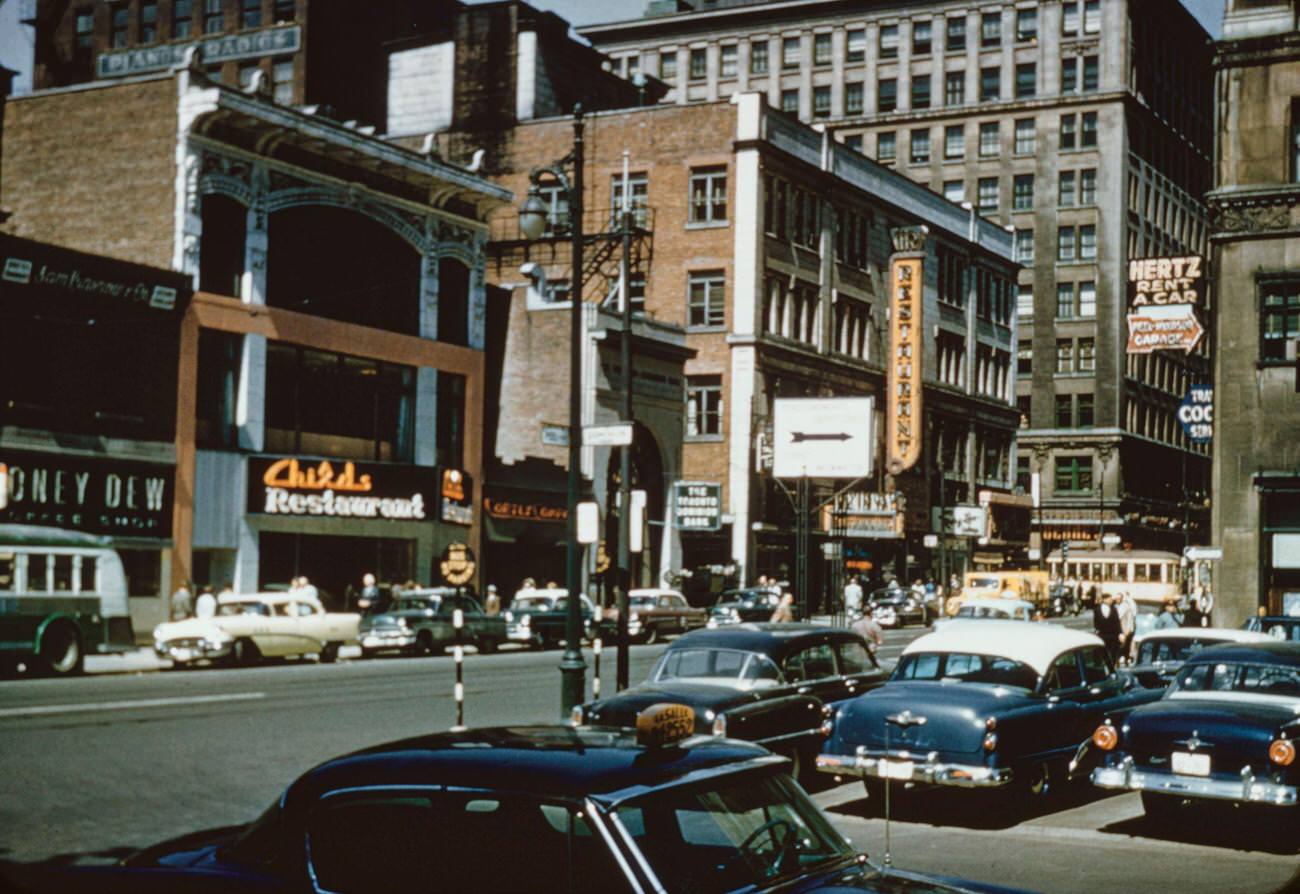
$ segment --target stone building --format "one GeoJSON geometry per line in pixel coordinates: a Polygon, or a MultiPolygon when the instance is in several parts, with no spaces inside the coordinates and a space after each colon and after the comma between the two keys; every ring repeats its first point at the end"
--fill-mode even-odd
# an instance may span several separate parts
{"type": "Polygon", "coordinates": [[[835,0],[683,0],[649,4],[643,18],[584,27],[580,32],[611,57],[614,72],[654,75],[670,87],[663,102],[684,105],[721,100],[737,91],[759,91],[770,104],[834,134],[836,139],[1013,231],[1019,273],[1016,399],[1022,415],[1016,481],[1027,492],[1033,471],[1044,477],[1042,529],[1048,549],[1065,542],[1096,544],[1102,534],[1116,535],[1129,546],[1176,551],[1207,536],[1208,452],[1186,441],[1174,415],[1189,386],[1209,378],[1211,349],[1204,340],[1193,352],[1126,356],[1126,263],[1133,258],[1205,254],[1208,236],[1202,196],[1209,186],[1211,140],[1210,45],[1208,36],[1178,0],[1048,0],[975,4],[959,0],[866,4],[835,0]]]}
{"type": "Polygon", "coordinates": [[[1220,621],[1234,626],[1263,606],[1270,612],[1300,613],[1300,330],[1300,165],[1300,121],[1296,97],[1300,95],[1300,23],[1295,2],[1229,0],[1222,39],[1216,46],[1216,158],[1214,190],[1208,195],[1213,217],[1215,292],[1217,297],[1214,444],[1214,542],[1224,549],[1215,588],[1220,621]]]}

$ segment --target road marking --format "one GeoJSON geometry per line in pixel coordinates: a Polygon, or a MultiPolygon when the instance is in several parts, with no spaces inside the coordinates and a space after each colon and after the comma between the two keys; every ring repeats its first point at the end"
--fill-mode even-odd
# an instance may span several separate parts
{"type": "Polygon", "coordinates": [[[258,700],[266,697],[265,691],[216,695],[164,698],[76,704],[50,705],[0,709],[0,717],[28,716],[93,711],[126,710],[140,708],[165,707],[181,705],[258,700]]]}

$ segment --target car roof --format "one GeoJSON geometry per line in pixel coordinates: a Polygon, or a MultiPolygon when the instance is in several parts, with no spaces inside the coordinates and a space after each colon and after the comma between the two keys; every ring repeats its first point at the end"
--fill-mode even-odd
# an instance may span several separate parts
{"type": "Polygon", "coordinates": [[[1289,641],[1278,641],[1269,637],[1269,642],[1232,643],[1210,646],[1198,652],[1187,661],[1188,665],[1215,662],[1266,663],[1300,667],[1300,643],[1289,641]]]}
{"type": "Polygon", "coordinates": [[[705,628],[696,630],[679,637],[668,647],[668,652],[685,648],[714,648],[750,651],[773,655],[781,655],[809,643],[824,641],[828,638],[840,640],[862,640],[859,635],[847,629],[798,623],[768,623],[750,622],[724,626],[713,629],[705,628]]]}
{"type": "Polygon", "coordinates": [[[637,791],[666,784],[692,773],[729,767],[751,761],[775,766],[780,760],[753,743],[708,736],[695,736],[669,747],[649,749],[636,743],[634,730],[553,725],[490,728],[429,735],[391,742],[328,761],[305,774],[285,793],[286,808],[305,800],[309,803],[324,793],[342,788],[435,785],[527,792],[545,797],[574,798],[605,795],[610,802],[637,791]]]}
{"type": "Polygon", "coordinates": [[[298,594],[293,594],[283,591],[236,594],[226,594],[217,596],[219,604],[243,603],[256,603],[279,604],[291,602],[302,602],[310,604],[315,601],[298,594]]]}
{"type": "Polygon", "coordinates": [[[1042,622],[989,619],[969,623],[950,622],[935,632],[918,638],[904,648],[903,655],[921,652],[966,652],[1010,658],[1029,666],[1041,675],[1046,673],[1052,661],[1063,652],[1085,646],[1103,644],[1098,636],[1056,624],[1042,622]]]}
{"type": "Polygon", "coordinates": [[[670,595],[683,596],[680,592],[676,590],[665,588],[633,588],[628,591],[629,598],[634,597],[656,597],[662,595],[670,595]]]}
{"type": "Polygon", "coordinates": [[[1266,633],[1233,628],[1209,627],[1193,627],[1189,628],[1177,627],[1151,630],[1137,637],[1138,642],[1155,639],[1181,640],[1206,639],[1217,639],[1225,643],[1234,642],[1246,643],[1275,641],[1273,637],[1266,633]]]}
{"type": "Polygon", "coordinates": [[[1016,599],[990,598],[965,598],[960,602],[961,607],[971,606],[976,607],[989,607],[1013,611],[1021,607],[1034,610],[1034,605],[1028,601],[1016,599]]]}

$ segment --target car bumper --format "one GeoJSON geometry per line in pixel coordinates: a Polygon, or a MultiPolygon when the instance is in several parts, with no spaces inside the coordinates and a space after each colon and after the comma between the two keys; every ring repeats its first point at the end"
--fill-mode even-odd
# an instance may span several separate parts
{"type": "Polygon", "coordinates": [[[359,641],[361,648],[367,652],[374,652],[392,650],[404,650],[413,647],[416,641],[416,635],[414,631],[402,629],[390,631],[365,631],[360,634],[359,641]]]}
{"type": "Polygon", "coordinates": [[[209,641],[197,643],[155,643],[154,650],[158,657],[170,660],[175,664],[185,664],[197,661],[216,661],[227,657],[231,654],[232,643],[213,643],[209,641]]]}
{"type": "Polygon", "coordinates": [[[520,643],[531,643],[539,641],[538,637],[534,635],[532,628],[528,626],[521,626],[512,624],[507,626],[506,641],[520,643]]]}
{"type": "Polygon", "coordinates": [[[1128,759],[1119,767],[1098,767],[1092,774],[1093,784],[1101,788],[1153,792],[1183,797],[1255,803],[1279,806],[1295,806],[1297,802],[1297,787],[1259,780],[1247,771],[1238,779],[1222,779],[1181,775],[1165,772],[1139,769],[1128,759]]]}
{"type": "Polygon", "coordinates": [[[818,755],[816,761],[818,770],[831,774],[884,779],[963,788],[995,788],[1004,786],[1012,782],[1012,771],[1008,768],[940,762],[931,757],[865,753],[851,755],[829,754],[818,755]]]}

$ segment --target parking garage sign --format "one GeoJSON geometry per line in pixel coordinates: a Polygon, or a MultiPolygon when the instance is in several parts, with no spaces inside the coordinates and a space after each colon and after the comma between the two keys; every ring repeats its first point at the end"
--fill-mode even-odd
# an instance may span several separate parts
{"type": "Polygon", "coordinates": [[[1177,414],[1179,422],[1190,441],[1197,444],[1204,444],[1212,442],[1213,426],[1213,385],[1194,385],[1189,390],[1180,405],[1177,414]]]}

